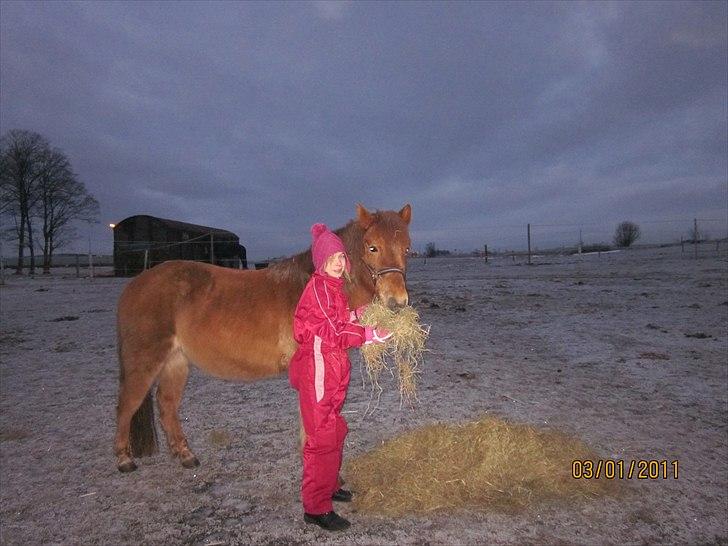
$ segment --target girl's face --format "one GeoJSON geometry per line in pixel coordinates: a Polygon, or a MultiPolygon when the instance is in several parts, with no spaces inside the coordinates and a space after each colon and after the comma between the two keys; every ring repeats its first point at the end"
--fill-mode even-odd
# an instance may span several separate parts
{"type": "Polygon", "coordinates": [[[346,260],[344,252],[337,252],[329,257],[326,263],[324,268],[324,272],[330,276],[336,278],[341,278],[345,270],[346,264],[346,260]]]}

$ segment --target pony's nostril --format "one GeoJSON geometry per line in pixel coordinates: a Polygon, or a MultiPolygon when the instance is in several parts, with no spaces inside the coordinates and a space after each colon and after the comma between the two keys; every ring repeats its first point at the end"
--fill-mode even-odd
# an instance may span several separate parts
{"type": "Polygon", "coordinates": [[[406,299],[402,302],[399,301],[393,297],[389,297],[387,301],[387,306],[390,310],[394,311],[398,311],[405,307],[407,303],[407,299],[406,299]]]}

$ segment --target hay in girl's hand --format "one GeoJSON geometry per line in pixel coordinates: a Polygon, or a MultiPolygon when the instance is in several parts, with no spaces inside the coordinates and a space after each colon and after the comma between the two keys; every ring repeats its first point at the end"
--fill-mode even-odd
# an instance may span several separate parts
{"type": "Polygon", "coordinates": [[[423,327],[419,322],[419,316],[416,310],[410,306],[406,306],[397,312],[391,310],[379,301],[374,301],[366,310],[360,320],[361,324],[371,326],[383,328],[391,332],[392,336],[383,344],[379,343],[366,344],[361,347],[361,352],[372,387],[382,390],[378,381],[380,373],[385,369],[392,372],[391,361],[396,368],[398,376],[400,393],[402,400],[411,401],[416,398],[416,376],[419,372],[418,368],[425,350],[425,343],[429,333],[429,327],[423,327]]]}

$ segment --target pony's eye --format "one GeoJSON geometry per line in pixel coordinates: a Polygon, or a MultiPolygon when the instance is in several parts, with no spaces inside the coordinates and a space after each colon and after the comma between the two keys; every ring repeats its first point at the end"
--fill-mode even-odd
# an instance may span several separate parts
{"type": "Polygon", "coordinates": [[[410,253],[410,249],[408,246],[405,250],[405,254],[409,254],[410,253]]]}
{"type": "Polygon", "coordinates": [[[372,245],[371,244],[368,248],[369,251],[373,253],[378,251],[377,247],[372,245]]]}

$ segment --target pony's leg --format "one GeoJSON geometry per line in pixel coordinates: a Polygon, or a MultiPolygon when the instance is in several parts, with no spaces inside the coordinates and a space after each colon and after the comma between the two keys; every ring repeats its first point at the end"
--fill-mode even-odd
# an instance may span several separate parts
{"type": "Polygon", "coordinates": [[[166,435],[170,452],[172,456],[180,459],[182,466],[189,468],[199,466],[199,461],[189,448],[179,420],[178,411],[188,376],[189,362],[185,355],[179,349],[171,353],[167,359],[159,377],[157,393],[157,399],[160,415],[160,420],[166,435]]]}
{"type": "Polygon", "coordinates": [[[152,387],[156,373],[143,374],[126,372],[120,385],[117,409],[117,430],[115,440],[115,453],[117,457],[117,468],[122,472],[130,472],[138,468],[133,460],[130,442],[130,433],[132,417],[139,408],[152,387]]]}

